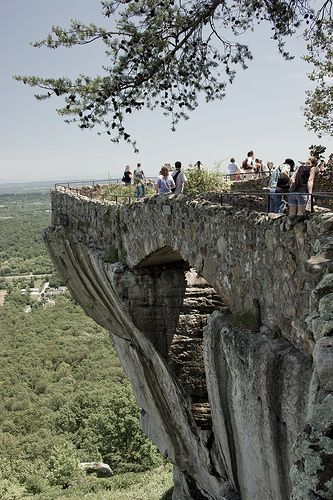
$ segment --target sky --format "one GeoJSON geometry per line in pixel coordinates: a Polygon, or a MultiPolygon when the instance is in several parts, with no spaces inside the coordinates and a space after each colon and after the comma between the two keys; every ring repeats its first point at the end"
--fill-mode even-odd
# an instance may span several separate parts
{"type": "Polygon", "coordinates": [[[247,37],[254,58],[245,72],[239,69],[234,83],[227,87],[226,98],[208,104],[203,101],[187,122],[180,122],[175,133],[170,131],[170,120],[159,111],[144,111],[132,116],[127,129],[137,140],[139,153],[135,154],[131,146],[125,143],[114,144],[104,135],[98,136],[95,130],[87,131],[65,123],[55,110],[62,104],[57,99],[38,102],[33,96],[35,90],[14,80],[12,75],[65,76],[74,77],[80,73],[100,74],[105,55],[101,44],[89,45],[72,49],[31,48],[30,42],[42,39],[50,32],[52,25],[66,26],[73,17],[87,23],[93,21],[104,26],[109,22],[101,16],[100,0],[0,0],[0,90],[0,183],[29,181],[120,178],[127,163],[133,168],[140,161],[147,176],[157,175],[162,164],[181,161],[184,166],[199,160],[210,169],[219,164],[224,172],[232,155],[240,165],[249,150],[253,149],[257,158],[279,164],[288,156],[297,161],[306,160],[310,144],[330,145],[332,141],[328,137],[320,139],[306,130],[303,111],[305,92],[310,87],[306,75],[312,68],[300,58],[305,51],[304,41],[295,35],[288,43],[288,50],[296,56],[292,62],[284,61],[278,52],[276,43],[269,39],[270,31],[262,27],[247,37]]]}

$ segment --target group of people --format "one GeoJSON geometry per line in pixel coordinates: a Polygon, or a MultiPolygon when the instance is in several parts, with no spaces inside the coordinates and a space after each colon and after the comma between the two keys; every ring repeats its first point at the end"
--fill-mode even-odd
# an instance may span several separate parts
{"type": "MultiPolygon", "coordinates": [[[[175,168],[171,171],[171,164],[164,164],[161,169],[155,185],[156,193],[160,194],[167,193],[181,194],[184,190],[186,179],[186,175],[181,171],[182,166],[180,161],[175,161],[175,168]]],[[[137,199],[144,198],[146,193],[145,190],[145,176],[140,163],[138,163],[133,175],[128,164],[126,167],[122,179],[123,185],[132,185],[132,178],[134,177],[135,192],[137,199]]]]}
{"type": "Polygon", "coordinates": [[[234,180],[241,180],[241,174],[260,174],[269,173],[271,166],[271,162],[269,162],[265,165],[261,159],[257,158],[256,159],[253,151],[248,151],[247,156],[242,163],[241,167],[239,167],[235,160],[235,158],[231,157],[228,167],[229,174],[233,177],[234,180]]]}
{"type": "Polygon", "coordinates": [[[300,162],[300,166],[296,168],[294,160],[287,158],[282,165],[275,167],[271,161],[265,165],[262,160],[256,159],[253,151],[249,151],[240,169],[232,157],[228,166],[229,173],[233,176],[234,180],[241,180],[241,175],[245,173],[253,174],[260,173],[269,175],[269,212],[276,213],[284,213],[288,202],[289,210],[289,215],[302,215],[311,210],[311,197],[315,176],[320,170],[320,163],[316,158],[311,157],[305,162],[300,162]]]}
{"type": "Polygon", "coordinates": [[[180,161],[176,161],[174,170],[170,171],[170,164],[166,164],[161,168],[159,177],[156,182],[156,192],[159,194],[167,193],[182,194],[184,190],[186,180],[186,176],[181,170],[182,166],[180,161]]]}
{"type": "Polygon", "coordinates": [[[141,166],[141,163],[137,163],[136,170],[135,168],[133,175],[132,173],[129,165],[126,165],[122,179],[125,186],[128,186],[132,184],[132,179],[134,173],[134,181],[136,197],[138,199],[145,197],[145,176],[141,166]]]}
{"type": "Polygon", "coordinates": [[[295,163],[291,158],[287,158],[282,165],[274,168],[270,174],[269,188],[270,192],[269,201],[269,211],[275,213],[284,213],[288,201],[289,211],[289,215],[304,215],[307,211],[311,211],[311,198],[315,177],[319,171],[317,158],[309,157],[307,161],[303,163],[297,168],[295,168],[295,163]]]}
{"type": "MultiPolygon", "coordinates": [[[[320,170],[317,158],[311,157],[296,169],[294,159],[286,158],[283,164],[274,168],[273,163],[268,162],[266,167],[261,160],[255,159],[253,151],[250,151],[242,164],[242,171],[237,165],[234,158],[230,158],[230,163],[228,167],[229,172],[234,175],[236,180],[238,175],[245,171],[269,173],[269,212],[276,213],[284,213],[288,202],[289,210],[289,215],[302,215],[311,210],[311,195],[313,190],[314,180],[316,175],[320,170]]],[[[186,180],[185,174],[181,170],[182,166],[180,161],[176,161],[173,171],[170,164],[164,164],[161,169],[155,185],[155,189],[157,194],[170,193],[179,194],[183,193],[186,180]]],[[[138,163],[134,171],[133,176],[128,165],[126,166],[122,180],[125,185],[130,185],[134,175],[134,181],[136,196],[139,199],[145,197],[145,176],[140,163],[138,163]]]]}

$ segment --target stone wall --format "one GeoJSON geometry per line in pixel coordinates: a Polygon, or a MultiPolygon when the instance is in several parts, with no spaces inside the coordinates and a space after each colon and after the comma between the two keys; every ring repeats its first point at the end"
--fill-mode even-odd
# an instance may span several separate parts
{"type": "Polygon", "coordinates": [[[109,330],[142,410],[142,428],[175,465],[175,499],[200,498],[217,499],[230,498],[283,500],[293,494],[295,499],[316,498],[332,498],[331,475],[322,472],[332,455],[332,439],[328,417],[323,424],[318,415],[332,411],[333,255],[333,214],[329,212],[292,218],[259,212],[255,201],[248,198],[222,197],[212,194],[191,199],[185,196],[163,195],[123,206],[94,201],[66,190],[58,190],[52,194],[53,223],[45,235],[52,258],[74,296],[94,319],[109,330]],[[213,315],[194,323],[195,313],[184,314],[187,287],[185,274],[192,267],[208,285],[196,299],[202,306],[214,288],[224,306],[213,298],[213,315]],[[211,425],[200,426],[192,404],[197,402],[211,406],[211,425]],[[179,350],[175,360],[170,358],[176,350],[177,336],[183,336],[182,342],[190,347],[191,329],[197,332],[192,341],[194,373],[186,367],[191,349],[179,350]],[[198,383],[190,380],[196,370],[198,383]],[[196,402],[196,390],[203,398],[196,402]],[[287,474],[291,467],[293,484],[287,474]],[[207,380],[207,389],[203,389],[203,380],[207,380]],[[184,357],[184,366],[178,363],[184,357]]]}

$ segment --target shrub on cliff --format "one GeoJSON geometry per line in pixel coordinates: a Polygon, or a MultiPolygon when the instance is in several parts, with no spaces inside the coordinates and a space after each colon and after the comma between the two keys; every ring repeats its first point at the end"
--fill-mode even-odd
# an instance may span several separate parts
{"type": "Polygon", "coordinates": [[[135,194],[134,187],[133,185],[126,186],[122,184],[108,184],[110,185],[102,186],[102,196],[113,201],[115,201],[115,197],[119,197],[119,201],[128,201],[129,197],[134,198],[135,198],[135,194]]]}
{"type": "Polygon", "coordinates": [[[190,166],[185,172],[187,181],[186,184],[185,193],[189,195],[197,195],[203,193],[211,192],[215,192],[228,191],[230,187],[230,182],[225,179],[219,172],[213,172],[203,168],[199,168],[190,166]]]}
{"type": "MultiPolygon", "coordinates": [[[[119,203],[126,203],[130,201],[134,201],[136,198],[135,192],[135,188],[134,184],[127,186],[120,184],[111,184],[106,186],[102,186],[102,196],[106,199],[112,201],[116,201],[119,203]]],[[[155,195],[155,189],[150,187],[149,188],[146,184],[145,189],[145,196],[148,197],[155,195]]]]}

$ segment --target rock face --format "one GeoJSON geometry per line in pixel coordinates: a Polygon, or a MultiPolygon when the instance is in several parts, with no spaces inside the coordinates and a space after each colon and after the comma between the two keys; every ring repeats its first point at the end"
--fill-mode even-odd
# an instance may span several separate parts
{"type": "Polygon", "coordinates": [[[183,301],[180,311],[176,330],[173,336],[168,355],[168,364],[172,372],[176,377],[185,393],[190,397],[192,404],[192,413],[198,427],[205,430],[211,430],[211,412],[207,389],[206,378],[203,355],[203,328],[206,326],[208,317],[216,308],[226,310],[214,289],[209,286],[203,279],[199,277],[193,271],[186,273],[186,287],[183,301]]]}
{"type": "Polygon", "coordinates": [[[223,197],[226,204],[218,205],[219,197],[213,195],[191,199],[184,196],[163,195],[122,207],[93,200],[66,190],[53,192],[53,223],[46,233],[46,241],[55,264],[73,295],[89,315],[109,331],[121,361],[131,381],[141,412],[142,428],[174,465],[174,499],[218,499],[269,500],[333,498],[332,463],[332,404],[333,264],[333,214],[328,212],[308,217],[289,218],[240,209],[241,199],[232,207],[232,198],[223,197]]]}
{"type": "Polygon", "coordinates": [[[285,339],[271,339],[267,336],[233,328],[228,325],[228,319],[217,311],[210,317],[204,345],[205,361],[209,399],[212,403],[212,419],[214,423],[214,432],[221,455],[224,456],[228,476],[240,493],[241,498],[276,499],[285,499],[289,497],[291,487],[289,479],[289,470],[293,462],[292,446],[300,429],[300,420],[305,416],[307,395],[312,373],[310,360],[297,350],[285,339]]]}

